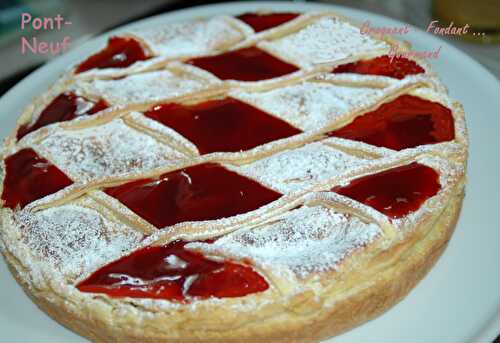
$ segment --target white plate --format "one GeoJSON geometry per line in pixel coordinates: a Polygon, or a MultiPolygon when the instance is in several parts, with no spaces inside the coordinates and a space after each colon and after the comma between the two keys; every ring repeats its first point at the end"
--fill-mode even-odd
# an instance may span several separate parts
{"type": "MultiPolygon", "coordinates": [[[[484,68],[465,54],[443,41],[416,29],[412,29],[411,33],[403,37],[412,43],[415,50],[433,50],[442,45],[440,59],[431,61],[450,91],[452,97],[459,100],[465,107],[470,135],[469,179],[466,189],[467,193],[457,228],[448,248],[438,263],[429,274],[410,294],[406,299],[382,316],[330,341],[337,343],[364,342],[433,342],[448,343],[471,342],[491,342],[500,331],[500,227],[498,219],[500,189],[499,176],[500,120],[500,82],[484,68]]],[[[85,340],[65,329],[36,308],[15,282],[2,261],[0,265],[0,334],[3,342],[81,343],[85,340]]],[[[105,42],[106,36],[100,36],[37,70],[19,83],[0,99],[0,134],[4,137],[12,128],[22,109],[32,98],[45,90],[65,68],[93,52],[105,42]]],[[[400,22],[376,15],[343,7],[305,3],[261,2],[255,3],[244,2],[203,6],[169,13],[137,22],[131,25],[151,25],[201,16],[269,9],[277,11],[321,9],[332,9],[361,21],[370,20],[373,26],[402,26],[400,22]]]]}

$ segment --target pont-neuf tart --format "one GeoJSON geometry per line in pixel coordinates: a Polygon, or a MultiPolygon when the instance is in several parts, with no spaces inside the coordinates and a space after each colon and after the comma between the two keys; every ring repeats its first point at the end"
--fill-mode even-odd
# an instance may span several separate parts
{"type": "Polygon", "coordinates": [[[408,51],[409,45],[388,37],[363,34],[355,23],[332,12],[289,13],[254,12],[233,16],[225,15],[127,30],[110,38],[101,49],[71,68],[50,88],[24,110],[13,133],[6,139],[2,150],[0,247],[14,277],[38,306],[61,324],[96,342],[313,342],[336,335],[379,315],[403,298],[432,267],[448,243],[459,214],[464,191],[468,146],[463,107],[448,96],[446,88],[425,61],[391,55],[391,51],[408,51]]]}

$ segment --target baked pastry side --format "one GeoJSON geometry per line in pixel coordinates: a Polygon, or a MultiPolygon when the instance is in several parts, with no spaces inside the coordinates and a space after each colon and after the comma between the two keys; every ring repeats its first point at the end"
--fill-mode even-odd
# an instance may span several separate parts
{"type": "Polygon", "coordinates": [[[357,24],[332,12],[290,13],[259,13],[236,16],[219,16],[132,30],[110,40],[104,49],[71,68],[46,92],[25,109],[14,132],[5,141],[2,152],[0,248],[14,277],[34,302],[53,319],[94,342],[256,342],[313,342],[337,335],[382,314],[406,296],[429,271],[447,246],[458,219],[464,194],[468,145],[463,106],[449,97],[446,88],[426,62],[418,59],[390,59],[392,49],[407,50],[409,46],[393,39],[362,34],[357,24]]]}

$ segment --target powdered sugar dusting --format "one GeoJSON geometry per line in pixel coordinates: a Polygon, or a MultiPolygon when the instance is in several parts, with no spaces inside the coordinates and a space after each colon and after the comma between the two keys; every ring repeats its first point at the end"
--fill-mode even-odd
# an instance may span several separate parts
{"type": "Polygon", "coordinates": [[[42,264],[49,264],[61,272],[67,279],[74,279],[80,275],[88,273],[94,270],[99,266],[119,257],[124,252],[129,250],[135,246],[143,235],[123,225],[112,222],[93,209],[69,204],[58,207],[51,208],[34,213],[23,211],[19,213],[17,219],[21,233],[21,241],[28,246],[33,253],[37,254],[42,264]]]}
{"type": "MultiPolygon", "coordinates": [[[[402,81],[378,76],[330,74],[329,70],[334,64],[387,53],[391,45],[361,34],[358,28],[332,14],[318,13],[311,17],[302,16],[288,23],[257,34],[235,18],[223,17],[168,24],[131,32],[156,56],[124,68],[95,69],[76,75],[70,72],[49,92],[29,107],[34,119],[53,97],[68,89],[91,100],[104,99],[111,106],[100,114],[48,126],[18,142],[11,138],[4,156],[29,146],[55,164],[76,182],[72,185],[29,204],[23,210],[3,208],[0,248],[10,253],[18,262],[23,279],[46,296],[79,297],[96,303],[106,297],[80,292],[73,286],[77,281],[99,268],[140,247],[179,239],[196,240],[219,237],[213,244],[191,243],[186,247],[207,252],[210,258],[244,259],[256,264],[258,270],[286,280],[292,274],[295,281],[326,271],[349,271],[342,266],[350,266],[348,257],[360,250],[362,257],[371,258],[370,252],[362,249],[373,247],[384,249],[393,246],[392,236],[393,226],[403,239],[430,216],[439,214],[463,181],[465,156],[454,165],[454,155],[467,152],[466,131],[459,105],[449,99],[443,87],[437,87],[428,74],[409,76],[402,81]],[[103,178],[138,179],[158,173],[204,162],[219,163],[284,194],[279,199],[253,211],[226,218],[180,223],[158,230],[120,202],[88,183],[103,178]],[[220,152],[199,156],[196,147],[175,131],[138,113],[154,103],[174,101],[203,101],[200,96],[230,96],[255,106],[301,129],[303,133],[256,147],[248,151],[231,153],[220,152]],[[390,97],[405,92],[440,102],[453,109],[458,138],[448,143],[422,146],[398,152],[340,138],[321,139],[321,133],[338,126],[390,97]],[[439,171],[442,188],[437,195],[429,199],[416,211],[398,220],[393,220],[374,209],[349,198],[329,191],[332,187],[357,177],[417,160],[439,171]],[[182,62],[192,56],[203,56],[254,45],[302,69],[285,76],[257,82],[223,81],[206,71],[182,62]],[[339,212],[322,204],[333,204],[346,211],[339,212]],[[152,233],[145,240],[143,232],[152,233]],[[176,149],[191,155],[190,159],[176,149]],[[129,224],[118,222],[119,217],[129,224]]],[[[189,305],[155,299],[108,299],[116,305],[117,313],[132,317],[159,312],[162,316],[172,308],[193,312],[202,304],[222,303],[228,299],[195,300],[189,305]]],[[[249,312],[258,312],[260,304],[257,297],[271,292],[237,299],[230,305],[249,312]]],[[[182,262],[171,256],[168,262],[182,266],[182,262]]],[[[307,283],[295,282],[298,290],[307,283]]],[[[6,164],[2,160],[1,179],[6,164]]]]}
{"type": "Polygon", "coordinates": [[[231,93],[232,96],[241,100],[252,104],[280,118],[305,131],[320,128],[332,122],[337,118],[366,104],[374,102],[378,98],[383,97],[384,91],[379,89],[363,87],[354,87],[340,86],[324,82],[305,82],[272,90],[265,92],[244,92],[240,91],[231,93]]]}
{"type": "Polygon", "coordinates": [[[155,55],[159,55],[169,58],[177,58],[185,56],[194,56],[206,54],[216,51],[226,46],[230,46],[237,43],[243,39],[244,35],[232,26],[225,17],[215,17],[210,19],[175,23],[170,23],[161,27],[155,27],[133,31],[131,33],[138,37],[146,43],[155,55]]]}
{"type": "Polygon", "coordinates": [[[325,181],[337,175],[357,167],[366,162],[366,160],[347,154],[320,142],[315,142],[296,149],[281,152],[240,167],[231,167],[238,172],[258,180],[263,183],[283,193],[304,190],[321,181],[325,181]]]}
{"type": "Polygon", "coordinates": [[[124,106],[125,105],[163,100],[181,96],[200,90],[209,86],[209,81],[191,77],[188,75],[177,75],[167,70],[140,73],[115,80],[102,80],[98,79],[90,81],[82,81],[79,85],[86,93],[102,97],[111,104],[124,106]]]}
{"type": "Polygon", "coordinates": [[[151,170],[160,166],[174,165],[184,158],[184,155],[161,143],[149,136],[133,129],[128,126],[119,118],[111,122],[101,126],[72,131],[60,131],[49,136],[41,142],[41,147],[55,164],[74,179],[85,182],[93,179],[120,174],[151,170]]]}
{"type": "Polygon", "coordinates": [[[286,59],[303,67],[309,67],[319,63],[331,62],[352,56],[379,51],[386,52],[390,50],[390,46],[386,43],[382,41],[378,41],[365,34],[361,34],[360,29],[336,17],[328,16],[320,19],[300,30],[284,37],[270,42],[260,42],[258,46],[282,56],[286,59]]]}
{"type": "Polygon", "coordinates": [[[252,229],[243,229],[219,239],[212,244],[194,243],[188,244],[187,248],[200,249],[207,252],[219,252],[225,255],[242,259],[246,258],[261,266],[275,269],[278,268],[290,270],[299,277],[303,278],[313,273],[337,269],[339,263],[354,251],[371,243],[383,232],[377,224],[363,222],[357,218],[321,206],[311,207],[304,206],[288,212],[269,223],[252,229]]]}

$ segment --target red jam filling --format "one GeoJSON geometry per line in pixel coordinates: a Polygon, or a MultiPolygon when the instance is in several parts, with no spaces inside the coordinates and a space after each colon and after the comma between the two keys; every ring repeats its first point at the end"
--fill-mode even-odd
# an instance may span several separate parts
{"type": "Polygon", "coordinates": [[[272,116],[252,106],[232,98],[226,98],[219,100],[212,100],[190,106],[172,103],[156,106],[149,111],[145,112],[146,116],[159,122],[173,129],[195,144],[201,154],[216,152],[235,152],[247,150],[269,142],[301,133],[302,131],[294,127],[282,120],[272,116]]]}
{"type": "Polygon", "coordinates": [[[240,20],[244,22],[253,28],[255,32],[259,32],[278,26],[298,17],[300,15],[297,13],[291,13],[285,12],[283,13],[257,14],[258,13],[245,13],[236,17],[240,20]]]}
{"type": "Polygon", "coordinates": [[[56,122],[60,122],[69,121],[79,116],[87,115],[91,115],[107,108],[108,104],[104,100],[100,100],[96,103],[90,101],[83,97],[77,95],[72,92],[66,92],[57,96],[41,113],[38,118],[34,123],[21,126],[17,133],[17,138],[18,140],[30,133],[40,128],[56,122]]]}
{"type": "Polygon", "coordinates": [[[138,41],[132,38],[115,37],[111,37],[108,41],[106,48],[91,56],[77,67],[76,73],[80,73],[95,68],[99,69],[110,68],[124,68],[129,66],[138,61],[150,59],[146,55],[142,47],[138,41]]]}
{"type": "Polygon", "coordinates": [[[414,61],[401,57],[394,57],[391,61],[391,57],[385,55],[368,60],[361,60],[356,62],[340,65],[333,69],[332,73],[352,73],[370,75],[377,75],[390,77],[398,79],[403,79],[405,76],[419,74],[426,71],[414,61]]]}
{"type": "Polygon", "coordinates": [[[58,191],[73,183],[68,177],[55,166],[42,157],[38,156],[36,152],[31,149],[23,149],[5,159],[6,172],[4,181],[2,197],[5,206],[13,209],[19,205],[22,208],[31,202],[58,191]]]}
{"type": "Polygon", "coordinates": [[[330,136],[344,138],[363,142],[380,147],[384,147],[395,150],[400,150],[426,144],[431,144],[453,140],[455,136],[453,117],[450,110],[437,102],[433,102],[410,95],[403,95],[392,101],[384,104],[375,110],[358,117],[351,123],[346,126],[328,134],[330,136]]]}
{"type": "Polygon", "coordinates": [[[294,66],[278,59],[266,52],[256,47],[249,47],[213,56],[202,57],[189,60],[188,62],[215,75],[220,79],[225,80],[229,79],[243,81],[257,81],[269,79],[282,76],[299,70],[294,66]]]}
{"type": "Polygon", "coordinates": [[[414,162],[407,165],[390,169],[385,171],[352,180],[347,186],[338,186],[333,188],[332,191],[345,196],[372,207],[390,217],[395,218],[403,217],[409,213],[417,210],[425,200],[437,194],[441,187],[439,180],[439,174],[433,169],[427,166],[414,162]]]}
{"type": "Polygon", "coordinates": [[[265,291],[269,287],[264,278],[254,271],[251,267],[227,261],[218,262],[207,259],[201,254],[184,248],[186,242],[177,241],[163,246],[148,246],[105,266],[76,286],[81,292],[103,293],[113,297],[126,297],[164,299],[183,302],[192,297],[202,298],[217,297],[215,298],[239,297],[254,293],[265,291]]]}
{"type": "Polygon", "coordinates": [[[137,214],[159,229],[182,222],[209,220],[224,218],[248,212],[261,207],[279,198],[281,194],[265,187],[257,182],[240,175],[214,163],[206,163],[163,174],[155,179],[145,179],[106,189],[107,194],[117,199],[137,214]]]}

